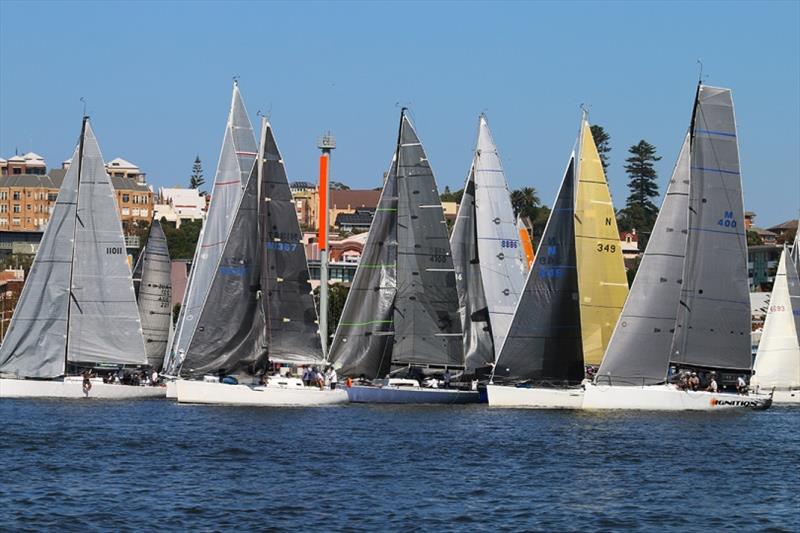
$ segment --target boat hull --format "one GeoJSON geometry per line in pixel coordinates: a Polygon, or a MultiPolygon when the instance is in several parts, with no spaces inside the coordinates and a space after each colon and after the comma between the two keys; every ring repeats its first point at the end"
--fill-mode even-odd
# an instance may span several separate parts
{"type": "Polygon", "coordinates": [[[701,391],[681,391],[673,386],[657,385],[638,387],[615,386],[587,384],[583,408],[591,410],[642,410],[665,411],[713,411],[753,409],[767,409],[773,401],[769,396],[759,394],[746,396],[727,393],[716,393],[701,391]]]}
{"type": "Polygon", "coordinates": [[[800,405],[800,389],[777,389],[772,393],[773,397],[773,404],[787,404],[800,405]]]}
{"type": "Polygon", "coordinates": [[[177,398],[177,383],[176,385],[177,380],[168,380],[166,383],[166,398],[176,400],[177,398]]]}
{"type": "Polygon", "coordinates": [[[175,384],[178,403],[251,406],[317,406],[343,404],[348,402],[348,395],[343,389],[330,390],[321,390],[315,387],[299,387],[285,388],[277,386],[232,385],[221,383],[187,380],[176,380],[175,384]]]}
{"type": "Polygon", "coordinates": [[[487,399],[490,407],[545,409],[580,409],[583,404],[584,391],[580,388],[535,388],[506,386],[489,384],[486,388],[487,399]]]}
{"type": "Polygon", "coordinates": [[[350,402],[357,403],[400,404],[462,404],[479,403],[479,393],[475,391],[464,391],[456,389],[442,389],[415,387],[387,387],[354,385],[346,389],[350,402]]]}
{"type": "Polygon", "coordinates": [[[70,380],[30,380],[1,378],[0,383],[0,398],[30,398],[93,399],[120,400],[145,399],[164,398],[166,393],[166,387],[131,386],[133,385],[111,384],[93,382],[90,391],[85,395],[83,391],[82,380],[78,379],[70,380]]]}

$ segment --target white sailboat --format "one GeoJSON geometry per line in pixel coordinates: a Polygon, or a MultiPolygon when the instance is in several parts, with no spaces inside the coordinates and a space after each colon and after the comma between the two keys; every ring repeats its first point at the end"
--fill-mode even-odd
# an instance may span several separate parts
{"type": "Polygon", "coordinates": [[[731,90],[698,85],[690,129],[686,136],[659,215],[633,285],[594,383],[586,385],[583,407],[587,409],[694,410],[720,410],[769,407],[771,400],[766,396],[682,390],[670,382],[670,368],[720,373],[717,378],[730,380],[749,371],[751,364],[750,333],[750,307],[747,271],[747,254],[737,138],[731,90]]]}
{"type": "Polygon", "coordinates": [[[763,329],[754,365],[754,373],[749,384],[756,390],[764,392],[773,392],[773,402],[800,404],[800,281],[796,267],[790,256],[788,247],[784,247],[779,263],[763,329]]]}
{"type": "Polygon", "coordinates": [[[465,185],[455,224],[450,238],[463,333],[466,373],[473,375],[482,370],[489,374],[499,353],[508,331],[519,296],[523,289],[528,268],[524,247],[513,211],[508,187],[499,156],[484,114],[479,117],[478,135],[473,161],[465,185]]]}
{"type": "MultiPolygon", "coordinates": [[[[139,271],[138,286],[136,290],[148,364],[152,368],[158,371],[162,368],[167,351],[172,324],[171,293],[171,264],[166,237],[159,221],[154,219],[151,223],[148,239],[137,263],[139,271]]],[[[134,279],[135,286],[137,281],[135,268],[134,279]]]]}
{"type": "Polygon", "coordinates": [[[571,153],[558,194],[504,343],[486,391],[488,404],[495,407],[577,409],[582,406],[585,365],[592,363],[608,338],[609,323],[621,309],[627,290],[617,228],[609,191],[588,121],[585,116],[581,123],[577,152],[571,153]]]}
{"type": "Polygon", "coordinates": [[[91,387],[86,391],[80,370],[105,366],[110,370],[120,365],[147,365],[140,320],[114,191],[88,118],[84,117],[78,146],[63,181],[52,213],[8,331],[0,348],[0,398],[86,398],[122,399],[164,397],[165,388],[103,383],[100,378],[90,379],[91,387]]]}
{"type": "Polygon", "coordinates": [[[270,363],[324,366],[317,316],[312,296],[302,238],[283,162],[270,124],[262,118],[261,140],[256,159],[235,210],[230,230],[225,239],[204,303],[196,319],[196,330],[188,342],[178,370],[180,377],[174,384],[179,403],[196,403],[264,406],[308,406],[347,403],[346,391],[305,386],[300,378],[284,375],[267,375],[270,363]],[[235,376],[238,382],[230,384],[218,379],[218,375],[235,376]]]}

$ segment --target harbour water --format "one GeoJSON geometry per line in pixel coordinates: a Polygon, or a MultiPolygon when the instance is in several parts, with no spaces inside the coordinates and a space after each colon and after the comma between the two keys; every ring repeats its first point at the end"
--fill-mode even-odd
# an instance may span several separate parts
{"type": "Polygon", "coordinates": [[[604,413],[492,410],[484,406],[436,407],[349,406],[311,409],[223,408],[179,405],[169,401],[107,402],[92,400],[68,402],[7,400],[0,402],[0,530],[306,530],[505,531],[528,530],[745,530],[798,531],[800,502],[800,410],[777,406],[767,412],[725,413],[604,413]]]}

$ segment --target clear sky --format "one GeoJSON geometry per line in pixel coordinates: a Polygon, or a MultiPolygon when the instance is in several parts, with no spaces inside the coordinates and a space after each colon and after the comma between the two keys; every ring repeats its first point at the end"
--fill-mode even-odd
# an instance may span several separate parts
{"type": "Polygon", "coordinates": [[[800,205],[800,2],[650,2],[418,3],[96,2],[18,2],[0,2],[0,156],[34,150],[54,166],[71,155],[80,128],[83,96],[106,160],[120,156],[139,164],[154,186],[186,184],[196,153],[203,159],[207,183],[212,180],[229,105],[232,76],[237,76],[252,120],[259,110],[270,115],[291,179],[316,181],[317,161],[316,137],[330,128],[339,143],[333,159],[333,178],[355,187],[378,187],[393,150],[400,104],[408,106],[442,189],[461,187],[471,160],[479,112],[486,112],[512,188],[531,185],[550,206],[579,125],[581,102],[590,106],[590,121],[604,126],[612,137],[610,179],[616,207],[622,207],[627,191],[623,167],[626,148],[643,138],[655,145],[663,158],[657,167],[663,191],[688,123],[698,75],[697,59],[702,57],[706,83],[734,89],[746,207],[758,213],[757,225],[768,226],[796,216],[800,205]]]}

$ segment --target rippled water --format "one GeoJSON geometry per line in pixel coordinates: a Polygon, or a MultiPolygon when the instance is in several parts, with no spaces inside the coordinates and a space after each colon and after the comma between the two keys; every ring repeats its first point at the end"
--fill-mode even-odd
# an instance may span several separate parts
{"type": "Polygon", "coordinates": [[[797,531],[800,505],[800,409],[774,408],[766,412],[696,414],[563,412],[491,410],[483,406],[443,407],[386,407],[354,406],[308,409],[219,408],[152,401],[126,403],[93,401],[4,401],[0,402],[0,530],[121,530],[125,529],[202,530],[487,530],[721,530],[725,528],[797,531]]]}

